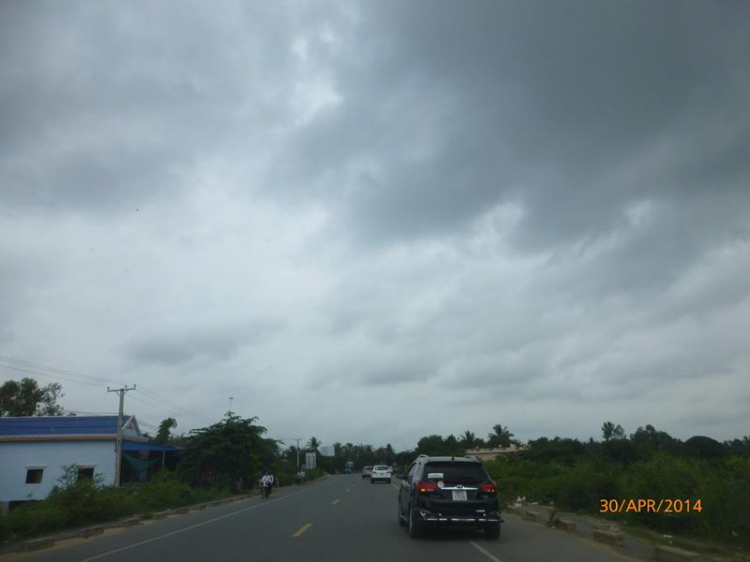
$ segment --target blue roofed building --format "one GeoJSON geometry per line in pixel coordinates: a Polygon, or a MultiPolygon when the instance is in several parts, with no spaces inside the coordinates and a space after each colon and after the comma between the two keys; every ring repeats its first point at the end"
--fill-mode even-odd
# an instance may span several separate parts
{"type": "MultiPolygon", "coordinates": [[[[115,479],[117,426],[119,418],[115,415],[102,416],[6,417],[0,417],[0,507],[6,507],[14,503],[44,499],[58,482],[66,467],[76,465],[79,477],[99,478],[105,484],[113,484],[115,479]]],[[[176,448],[149,443],[147,438],[142,435],[135,416],[123,416],[123,445],[122,482],[143,481],[147,476],[150,468],[159,463],[163,468],[166,454],[176,452],[176,448]]]]}

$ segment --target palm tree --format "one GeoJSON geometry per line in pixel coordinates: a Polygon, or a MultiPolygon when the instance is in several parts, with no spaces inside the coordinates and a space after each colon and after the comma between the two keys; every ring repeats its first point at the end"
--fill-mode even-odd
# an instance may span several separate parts
{"type": "Polygon", "coordinates": [[[508,426],[504,427],[500,424],[493,425],[493,433],[489,433],[488,444],[492,447],[509,447],[513,439],[514,435],[510,432],[508,426]]]}
{"type": "Polygon", "coordinates": [[[476,436],[472,431],[466,430],[460,440],[463,445],[466,449],[473,449],[477,445],[478,441],[476,436]]]}
{"type": "Polygon", "coordinates": [[[320,442],[315,436],[311,437],[307,444],[307,446],[308,450],[317,452],[318,448],[319,447],[321,443],[320,442]]]}

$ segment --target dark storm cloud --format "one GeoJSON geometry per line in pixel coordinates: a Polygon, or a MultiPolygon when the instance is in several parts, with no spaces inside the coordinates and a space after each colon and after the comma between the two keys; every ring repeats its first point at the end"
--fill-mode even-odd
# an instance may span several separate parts
{"type": "MultiPolygon", "coordinates": [[[[7,205],[84,210],[129,210],[146,200],[179,197],[183,189],[178,174],[187,172],[200,160],[216,154],[236,154],[238,142],[250,149],[257,140],[252,133],[278,114],[261,84],[283,82],[285,51],[273,42],[274,22],[282,23],[284,19],[263,13],[266,7],[232,4],[207,16],[188,3],[163,3],[138,7],[104,2],[96,5],[40,3],[36,4],[4,3],[0,47],[4,55],[0,60],[0,124],[0,172],[4,178],[0,193],[7,205]],[[268,22],[256,30],[261,17],[268,22]]],[[[278,41],[286,40],[281,27],[278,41]]]]}
{"type": "Polygon", "coordinates": [[[336,2],[251,3],[227,1],[208,7],[198,2],[1,3],[0,8],[0,338],[4,354],[62,366],[86,358],[94,372],[107,368],[174,389],[175,368],[193,387],[174,400],[224,413],[229,395],[284,435],[319,427],[335,439],[344,407],[356,421],[353,439],[381,439],[383,403],[414,415],[396,430],[405,442],[424,432],[487,431],[497,420],[535,430],[588,435],[609,418],[638,425],[662,421],[681,431],[686,404],[728,413],[704,421],[728,435],[741,425],[734,413],[744,401],[750,290],[750,74],[748,68],[750,4],[662,2],[336,2]],[[452,413],[432,428],[434,409],[452,413]]]}
{"type": "Polygon", "coordinates": [[[196,358],[202,357],[217,361],[225,360],[235,355],[242,346],[258,345],[261,341],[265,341],[280,327],[272,322],[255,322],[257,323],[229,326],[196,328],[191,330],[166,328],[159,332],[136,336],[123,349],[128,359],[138,364],[159,364],[167,366],[173,366],[186,363],[196,358]]]}
{"type": "MultiPolygon", "coordinates": [[[[750,118],[745,101],[750,93],[750,78],[744,69],[750,44],[744,24],[750,19],[748,4],[735,2],[716,6],[670,2],[603,3],[599,2],[533,3],[435,3],[426,8],[422,3],[370,4],[363,7],[363,21],[356,42],[357,57],[343,57],[330,67],[344,102],[338,110],[321,115],[290,141],[284,157],[287,184],[299,187],[294,196],[331,197],[347,223],[366,241],[430,235],[451,230],[500,201],[518,201],[526,211],[513,240],[519,247],[536,250],[573,239],[605,236],[629,203],[656,195],[670,207],[698,204],[691,194],[708,192],[733,224],[745,218],[734,213],[738,200],[745,206],[750,196],[742,187],[748,172],[750,118]],[[430,148],[423,159],[411,159],[408,154],[423,141],[424,132],[430,137],[430,148]],[[325,176],[330,194],[309,188],[325,176]]],[[[711,236],[710,229],[691,223],[703,235],[711,236]]],[[[680,229],[669,229],[662,236],[680,235],[680,229]]]]}

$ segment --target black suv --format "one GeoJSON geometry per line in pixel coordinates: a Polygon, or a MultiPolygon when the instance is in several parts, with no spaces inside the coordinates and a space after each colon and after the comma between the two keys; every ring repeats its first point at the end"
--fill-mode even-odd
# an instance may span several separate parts
{"type": "Polygon", "coordinates": [[[488,475],[481,462],[474,457],[429,457],[421,454],[410,466],[408,473],[402,482],[398,500],[398,515],[399,525],[406,526],[410,537],[418,537],[426,530],[431,528],[456,527],[483,529],[486,537],[492,539],[499,539],[501,519],[495,484],[488,475]]]}

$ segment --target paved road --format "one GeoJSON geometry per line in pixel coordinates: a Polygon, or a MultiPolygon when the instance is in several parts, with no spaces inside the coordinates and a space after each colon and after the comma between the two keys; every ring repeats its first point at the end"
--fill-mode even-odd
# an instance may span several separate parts
{"type": "Polygon", "coordinates": [[[402,562],[424,560],[432,562],[465,561],[487,562],[554,561],[597,562],[623,561],[624,557],[602,546],[506,515],[500,541],[487,541],[481,533],[454,532],[413,541],[398,524],[396,513],[398,479],[392,485],[368,483],[357,475],[333,477],[305,487],[279,490],[267,501],[257,498],[156,521],[86,540],[79,540],[35,554],[20,555],[8,559],[41,562],[99,561],[106,562],[160,562],[174,560],[185,562],[208,562],[313,560],[323,562],[402,562]]]}

